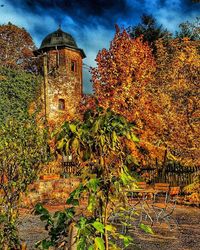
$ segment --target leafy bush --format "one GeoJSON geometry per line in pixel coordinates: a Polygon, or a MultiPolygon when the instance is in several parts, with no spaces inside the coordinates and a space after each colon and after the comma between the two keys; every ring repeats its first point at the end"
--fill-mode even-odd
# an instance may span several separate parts
{"type": "Polygon", "coordinates": [[[18,209],[20,202],[20,196],[22,192],[26,191],[28,185],[33,182],[36,178],[41,165],[46,159],[46,147],[44,131],[38,128],[34,118],[29,117],[18,119],[11,118],[6,120],[5,124],[0,124],[0,196],[0,249],[19,249],[19,243],[20,245],[16,224],[18,217],[18,209]]]}
{"type": "Polygon", "coordinates": [[[30,73],[26,73],[20,70],[13,70],[5,68],[0,67],[0,123],[2,123],[9,117],[17,117],[22,115],[27,116],[28,114],[29,107],[32,102],[36,100],[40,93],[40,78],[30,73]]]}

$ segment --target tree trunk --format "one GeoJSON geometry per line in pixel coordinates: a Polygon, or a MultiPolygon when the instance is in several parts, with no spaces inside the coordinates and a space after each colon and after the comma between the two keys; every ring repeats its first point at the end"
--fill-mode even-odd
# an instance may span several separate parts
{"type": "MultiPolygon", "coordinates": [[[[104,236],[105,246],[105,250],[108,250],[109,249],[108,238],[108,233],[106,229],[105,230],[104,236]]],[[[105,208],[105,213],[104,217],[105,215],[104,220],[104,227],[106,227],[108,218],[108,203],[107,201],[105,208]]]]}
{"type": "Polygon", "coordinates": [[[166,180],[165,179],[166,170],[167,164],[167,148],[165,151],[163,163],[162,170],[162,181],[166,180]]]}
{"type": "Polygon", "coordinates": [[[21,246],[21,250],[27,250],[27,246],[26,242],[22,242],[21,246]]]}
{"type": "Polygon", "coordinates": [[[8,250],[8,246],[9,245],[5,244],[4,243],[3,250],[8,250]]]}
{"type": "Polygon", "coordinates": [[[77,250],[77,245],[76,240],[78,232],[78,230],[75,226],[75,223],[71,223],[69,229],[69,250],[77,250]]]}

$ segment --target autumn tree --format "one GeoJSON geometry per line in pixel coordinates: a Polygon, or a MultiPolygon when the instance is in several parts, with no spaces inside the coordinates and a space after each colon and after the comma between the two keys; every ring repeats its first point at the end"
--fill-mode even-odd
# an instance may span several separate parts
{"type": "Polygon", "coordinates": [[[187,165],[194,165],[199,166],[200,162],[200,133],[199,135],[200,125],[199,121],[200,117],[200,94],[199,90],[200,74],[200,56],[198,52],[199,41],[192,41],[188,38],[183,38],[182,40],[178,39],[171,40],[167,47],[163,40],[157,41],[157,64],[156,77],[157,95],[160,96],[160,104],[163,108],[163,118],[165,121],[165,127],[160,139],[166,146],[170,154],[174,156],[174,159],[187,165]]]}
{"type": "MultiPolygon", "coordinates": [[[[96,97],[100,105],[105,108],[109,108],[117,113],[121,114],[126,117],[129,121],[133,122],[138,129],[141,139],[141,143],[145,148],[145,152],[150,150],[146,149],[151,147],[150,151],[153,152],[154,160],[158,157],[163,157],[163,152],[160,152],[155,146],[159,144],[159,135],[162,133],[163,123],[161,116],[162,111],[159,104],[159,96],[156,95],[154,91],[154,75],[156,68],[155,61],[153,57],[152,52],[147,43],[144,43],[141,38],[132,39],[125,30],[120,31],[117,29],[115,36],[108,50],[104,49],[98,53],[96,60],[97,62],[97,68],[92,69],[92,79],[96,97]]],[[[146,161],[144,154],[143,153],[143,165],[146,161]]]]}
{"type": "Polygon", "coordinates": [[[83,94],[79,107],[78,111],[80,114],[84,114],[86,111],[90,109],[90,110],[94,110],[96,107],[98,102],[96,98],[93,94],[83,94]]]}
{"type": "Polygon", "coordinates": [[[33,51],[35,47],[34,43],[30,35],[24,28],[20,28],[10,23],[9,23],[5,25],[0,25],[0,60],[1,66],[3,66],[11,68],[20,68],[25,69],[31,71],[35,70],[34,60],[31,58],[35,55],[33,55],[33,51]]]}

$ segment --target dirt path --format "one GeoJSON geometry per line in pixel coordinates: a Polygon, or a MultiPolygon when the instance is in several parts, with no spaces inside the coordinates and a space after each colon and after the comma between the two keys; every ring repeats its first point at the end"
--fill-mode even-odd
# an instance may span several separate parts
{"type": "MultiPolygon", "coordinates": [[[[164,224],[158,225],[154,227],[155,235],[150,235],[143,232],[138,229],[134,231],[130,232],[134,239],[135,245],[127,249],[132,250],[200,250],[200,209],[198,208],[182,206],[177,206],[174,216],[178,223],[178,227],[170,232],[169,228],[164,224]]],[[[19,229],[21,238],[25,240],[28,244],[28,250],[35,249],[34,245],[37,241],[42,239],[46,237],[46,232],[44,229],[44,225],[39,219],[39,218],[31,214],[28,210],[23,210],[20,219],[19,229]]],[[[53,210],[59,210],[59,207],[50,208],[53,210]]]]}
{"type": "Polygon", "coordinates": [[[148,249],[153,250],[200,250],[200,208],[195,208],[182,206],[178,206],[175,211],[174,216],[178,223],[178,227],[170,231],[167,225],[163,223],[164,224],[154,226],[153,229],[156,235],[151,235],[143,233],[142,231],[138,230],[136,232],[132,232],[132,236],[134,237],[135,241],[135,246],[128,249],[133,250],[144,250],[148,249]]]}

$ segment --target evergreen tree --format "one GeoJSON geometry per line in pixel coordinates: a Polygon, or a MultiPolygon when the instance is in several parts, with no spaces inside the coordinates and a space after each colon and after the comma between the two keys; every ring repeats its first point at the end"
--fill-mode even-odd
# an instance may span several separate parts
{"type": "Polygon", "coordinates": [[[145,42],[147,41],[149,45],[153,50],[155,53],[156,48],[155,44],[156,40],[157,40],[161,38],[168,40],[169,39],[172,37],[171,33],[166,29],[163,28],[163,26],[158,24],[156,19],[151,15],[143,14],[141,17],[141,23],[140,23],[137,25],[129,28],[128,31],[131,37],[134,38],[140,37],[142,35],[145,42]]]}

